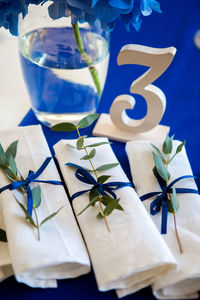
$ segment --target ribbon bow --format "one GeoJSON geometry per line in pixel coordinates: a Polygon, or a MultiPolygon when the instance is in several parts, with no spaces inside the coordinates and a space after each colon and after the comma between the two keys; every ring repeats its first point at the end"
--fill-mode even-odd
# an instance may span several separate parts
{"type": "MultiPolygon", "coordinates": [[[[187,175],[179,177],[173,181],[167,186],[165,180],[161,178],[161,176],[157,173],[156,172],[155,176],[157,179],[159,184],[162,191],[160,192],[154,192],[148,193],[140,197],[141,201],[144,201],[154,196],[158,195],[155,200],[152,201],[150,205],[150,211],[151,215],[155,215],[160,212],[162,206],[161,232],[161,234],[166,234],[167,232],[167,227],[168,207],[168,198],[167,194],[173,192],[172,188],[177,182],[187,178],[200,179],[200,178],[195,176],[189,175],[187,175]]],[[[198,190],[187,188],[176,188],[176,193],[188,193],[199,194],[198,190]]]]}
{"type": "MultiPolygon", "coordinates": [[[[70,163],[66,163],[66,165],[74,167],[77,169],[75,173],[76,178],[83,182],[87,184],[93,185],[93,187],[91,188],[97,188],[100,194],[103,195],[110,196],[107,194],[110,194],[116,201],[117,197],[114,191],[115,190],[128,186],[132,187],[132,184],[129,182],[120,182],[114,181],[116,182],[103,183],[101,184],[96,181],[96,180],[87,170],[76,164],[70,163]]],[[[71,200],[72,200],[81,195],[90,191],[92,189],[87,189],[87,190],[80,191],[75,193],[71,196],[71,200]]]]}
{"type": "Polygon", "coordinates": [[[33,203],[33,201],[31,189],[29,185],[32,182],[46,183],[51,184],[58,185],[62,185],[62,182],[58,181],[50,180],[36,180],[36,178],[40,176],[51,160],[52,159],[51,157],[47,157],[44,162],[39,169],[35,172],[31,170],[30,170],[26,179],[13,182],[12,183],[5,186],[0,189],[0,193],[8,189],[9,190],[15,190],[23,186],[26,190],[27,194],[27,210],[30,216],[32,215],[33,203]]]}

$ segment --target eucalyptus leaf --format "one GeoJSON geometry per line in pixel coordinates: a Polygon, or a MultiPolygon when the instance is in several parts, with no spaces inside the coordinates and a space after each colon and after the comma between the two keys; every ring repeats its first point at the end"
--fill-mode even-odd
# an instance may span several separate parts
{"type": "Polygon", "coordinates": [[[166,165],[166,161],[165,158],[157,147],[151,143],[151,146],[155,149],[162,160],[166,165]]]}
{"type": "Polygon", "coordinates": [[[78,212],[78,217],[80,215],[87,209],[91,206],[95,206],[93,205],[98,201],[99,197],[98,196],[94,198],[93,198],[85,208],[79,213],[78,212]]]}
{"type": "MultiPolygon", "coordinates": [[[[98,187],[94,187],[90,190],[89,195],[89,199],[91,202],[94,198],[98,197],[99,198],[100,193],[98,189],[98,187]]],[[[95,204],[94,202],[94,204],[93,207],[95,204]]]]}
{"type": "Polygon", "coordinates": [[[84,142],[84,137],[79,137],[76,144],[77,149],[80,150],[82,149],[84,142]]]}
{"type": "Polygon", "coordinates": [[[104,210],[104,215],[106,216],[110,215],[113,211],[113,210],[117,208],[118,204],[119,204],[120,198],[118,199],[113,199],[113,201],[112,201],[108,204],[104,210]]]}
{"type": "Polygon", "coordinates": [[[33,227],[37,228],[37,227],[33,219],[28,212],[22,203],[20,203],[15,197],[15,199],[20,207],[23,211],[24,212],[26,217],[29,221],[33,227]]]}
{"type": "Polygon", "coordinates": [[[177,148],[175,153],[171,159],[170,158],[170,162],[173,160],[176,155],[182,151],[182,149],[184,146],[186,142],[185,139],[177,148]]]}
{"type": "Polygon", "coordinates": [[[6,157],[5,153],[1,144],[0,145],[0,166],[4,166],[6,163],[6,157]]]}
{"type": "Polygon", "coordinates": [[[186,142],[185,140],[177,147],[176,152],[176,154],[180,153],[182,150],[182,149],[184,146],[186,142]]]}
{"type": "Polygon", "coordinates": [[[92,144],[86,146],[86,148],[91,147],[95,147],[107,144],[112,144],[109,142],[101,142],[92,144]]]}
{"type": "Polygon", "coordinates": [[[40,224],[40,226],[41,226],[48,221],[56,216],[60,211],[63,207],[64,206],[61,207],[55,212],[51,214],[47,217],[44,219],[43,220],[40,224]]]}
{"type": "Polygon", "coordinates": [[[72,123],[66,123],[68,122],[64,123],[57,124],[51,127],[51,130],[54,131],[58,131],[67,132],[76,131],[77,129],[77,127],[72,123]]]}
{"type": "Polygon", "coordinates": [[[34,187],[31,191],[32,193],[33,205],[36,209],[37,208],[40,206],[41,202],[41,190],[40,186],[38,186],[34,187]]]}
{"type": "Polygon", "coordinates": [[[166,154],[170,154],[172,151],[173,146],[172,142],[174,138],[174,136],[173,134],[170,138],[169,135],[167,135],[163,145],[163,152],[166,154]]]}
{"type": "Polygon", "coordinates": [[[83,120],[80,120],[77,126],[80,129],[85,128],[91,125],[94,121],[98,119],[99,115],[100,114],[94,113],[92,114],[90,114],[82,119],[83,120]]]}
{"type": "Polygon", "coordinates": [[[156,168],[159,175],[166,181],[168,181],[170,179],[170,175],[167,169],[162,160],[158,155],[153,152],[153,155],[156,168]]]}
{"type": "Polygon", "coordinates": [[[102,184],[108,180],[111,176],[107,175],[103,175],[99,177],[98,176],[97,182],[100,184],[102,184]]]}
{"type": "Polygon", "coordinates": [[[94,150],[93,148],[89,154],[82,157],[81,160],[87,160],[91,159],[95,156],[96,152],[95,148],[94,150]]]}
{"type": "Polygon", "coordinates": [[[68,147],[75,149],[78,149],[76,147],[70,144],[67,144],[68,147]]]}
{"type": "Polygon", "coordinates": [[[175,188],[171,189],[173,190],[172,196],[170,201],[168,198],[168,212],[173,213],[177,212],[178,208],[179,208],[179,204],[177,196],[176,190],[175,188]],[[171,201],[172,199],[172,203],[171,201]]]}
{"type": "Polygon", "coordinates": [[[11,174],[13,173],[16,177],[17,173],[17,168],[15,160],[11,154],[9,157],[8,163],[9,167],[9,169],[10,169],[12,173],[11,174]]]}
{"type": "Polygon", "coordinates": [[[7,237],[6,232],[2,229],[0,227],[0,242],[5,242],[6,244],[7,240],[7,237]]]}
{"type": "MultiPolygon", "coordinates": [[[[114,199],[111,197],[107,196],[103,196],[102,199],[102,203],[105,205],[103,206],[108,206],[114,199]]],[[[116,209],[123,211],[125,210],[123,208],[119,203],[116,207],[116,209]]]]}
{"type": "Polygon", "coordinates": [[[101,212],[99,212],[97,216],[98,219],[103,219],[104,218],[101,212]]]}
{"type": "Polygon", "coordinates": [[[104,171],[115,167],[119,165],[119,163],[112,163],[108,164],[102,165],[97,168],[96,167],[96,171],[104,171]]]}
{"type": "Polygon", "coordinates": [[[9,161],[10,156],[11,156],[15,159],[17,151],[18,141],[17,139],[16,141],[15,141],[12,143],[10,145],[7,149],[5,153],[7,161],[8,163],[9,161]]]}

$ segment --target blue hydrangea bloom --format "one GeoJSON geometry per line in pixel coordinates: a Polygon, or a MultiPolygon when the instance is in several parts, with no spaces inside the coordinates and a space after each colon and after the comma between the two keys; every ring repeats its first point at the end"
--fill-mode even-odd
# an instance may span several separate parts
{"type": "Polygon", "coordinates": [[[28,11],[28,6],[30,3],[34,4],[38,4],[42,2],[43,0],[17,0],[0,0],[0,27],[4,26],[3,27],[10,30],[10,31],[13,35],[17,35],[18,33],[18,17],[21,12],[24,18],[28,11]]]}
{"type": "MultiPolygon", "coordinates": [[[[159,2],[156,0],[53,0],[53,3],[49,7],[49,14],[53,19],[57,19],[66,16],[72,15],[73,21],[86,22],[93,24],[97,18],[100,20],[102,28],[109,30],[113,29],[115,22],[118,18],[122,19],[128,31],[132,26],[138,31],[142,23],[141,16],[146,16],[151,15],[152,11],[161,12],[159,2]]],[[[24,17],[27,13],[29,4],[35,4],[37,5],[43,2],[48,2],[48,0],[0,0],[0,27],[2,26],[10,30],[11,34],[17,35],[17,31],[18,17],[21,12],[24,17]]]]}
{"type": "Polygon", "coordinates": [[[83,22],[86,21],[91,24],[98,18],[100,21],[103,28],[109,30],[113,29],[116,19],[121,18],[125,24],[127,30],[131,30],[130,29],[132,25],[138,31],[142,23],[141,16],[147,16],[151,14],[153,10],[160,13],[161,11],[159,2],[155,0],[84,0],[54,0],[49,9],[49,13],[52,18],[56,19],[66,15],[66,11],[68,11],[68,15],[72,13],[75,21],[83,22]]]}

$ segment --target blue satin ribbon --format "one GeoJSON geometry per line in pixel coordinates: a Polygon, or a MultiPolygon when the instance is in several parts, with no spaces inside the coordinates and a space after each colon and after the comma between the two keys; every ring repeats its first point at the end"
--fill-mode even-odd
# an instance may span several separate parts
{"type": "Polygon", "coordinates": [[[27,193],[27,210],[30,216],[32,216],[33,202],[32,194],[31,189],[29,185],[32,182],[46,183],[51,184],[58,185],[62,185],[62,182],[58,181],[50,180],[36,180],[36,178],[40,176],[51,160],[52,159],[51,157],[47,157],[44,162],[39,169],[35,172],[31,170],[30,170],[26,179],[24,180],[22,180],[16,181],[3,187],[0,189],[0,193],[1,193],[6,190],[15,190],[21,187],[23,187],[26,189],[27,193]]]}
{"type": "MultiPolygon", "coordinates": [[[[100,194],[103,195],[109,196],[109,193],[116,201],[117,197],[114,191],[115,190],[128,186],[133,187],[133,185],[129,182],[116,182],[118,181],[106,183],[101,184],[97,182],[95,178],[87,171],[79,165],[71,163],[66,163],[66,165],[71,166],[77,169],[75,172],[75,174],[76,178],[80,180],[81,182],[92,185],[94,186],[91,188],[97,188],[100,194]]],[[[85,193],[89,192],[92,189],[89,189],[81,191],[75,193],[71,196],[71,200],[75,199],[76,198],[85,193]]]]}
{"type": "MultiPolygon", "coordinates": [[[[197,179],[199,180],[200,178],[195,176],[189,175],[182,176],[178,178],[173,181],[167,186],[166,187],[166,183],[159,175],[159,174],[154,175],[157,179],[159,184],[162,191],[160,192],[154,192],[148,193],[140,197],[141,201],[144,201],[154,196],[157,196],[155,200],[152,201],[150,205],[150,211],[151,215],[155,215],[159,213],[162,207],[161,229],[161,234],[166,234],[167,232],[167,227],[168,207],[168,198],[167,194],[173,192],[172,187],[178,182],[184,179],[190,178],[197,179]]],[[[186,188],[176,188],[176,193],[188,193],[199,194],[199,191],[194,189],[186,188]]]]}

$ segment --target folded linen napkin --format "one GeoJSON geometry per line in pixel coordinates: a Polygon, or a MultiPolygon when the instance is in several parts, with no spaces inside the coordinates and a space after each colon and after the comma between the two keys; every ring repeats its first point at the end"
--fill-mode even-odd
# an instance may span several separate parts
{"type": "MultiPolygon", "coordinates": [[[[175,234],[173,218],[173,214],[168,213],[168,219],[167,234],[162,235],[168,245],[176,260],[178,265],[177,269],[168,273],[168,274],[157,279],[153,286],[153,290],[156,297],[160,299],[189,299],[198,297],[197,291],[200,289],[200,200],[200,196],[195,194],[177,194],[179,201],[179,208],[176,213],[177,227],[183,250],[183,254],[180,253],[175,234]]],[[[152,169],[155,166],[152,153],[153,149],[149,142],[132,142],[127,143],[126,149],[130,164],[133,180],[135,184],[138,195],[141,196],[150,192],[160,191],[160,188],[156,178],[153,174],[152,169]]],[[[169,170],[171,177],[170,182],[179,177],[185,175],[192,175],[192,171],[189,163],[185,149],[183,149],[174,159],[169,165],[169,170]]],[[[181,188],[181,187],[197,189],[196,185],[193,179],[185,179],[175,184],[174,187],[181,188]]],[[[152,216],[152,220],[160,231],[161,217],[161,212],[156,215],[152,216]]],[[[155,197],[144,201],[143,203],[149,213],[150,202],[155,199],[155,197]]],[[[161,150],[162,146],[162,142],[152,143],[161,150]]],[[[177,141],[173,141],[173,148],[175,148],[181,143],[177,141]]]]}
{"type": "MultiPolygon", "coordinates": [[[[13,269],[12,269],[10,257],[8,247],[8,243],[0,242],[0,282],[1,282],[12,275],[13,275],[13,269]]],[[[5,230],[3,220],[3,218],[0,210],[0,228],[4,230],[5,230]]]]}
{"type": "MultiPolygon", "coordinates": [[[[125,187],[116,191],[117,196],[121,198],[120,203],[123,207],[125,211],[114,210],[108,219],[111,232],[107,231],[104,220],[98,220],[96,217],[99,211],[98,204],[90,208],[77,217],[81,229],[89,251],[93,266],[99,290],[104,291],[112,289],[118,289],[117,293],[119,297],[124,296],[125,289],[130,287],[136,291],[152,283],[159,274],[168,271],[174,267],[175,262],[169,250],[142,204],[133,188],[129,187],[125,187]]],[[[71,167],[64,165],[68,162],[91,168],[88,161],[79,160],[85,154],[83,150],[77,150],[67,146],[67,143],[75,146],[76,140],[62,140],[54,146],[56,157],[58,161],[65,181],[71,196],[75,193],[92,187],[78,180],[75,176],[75,170],[71,167]]],[[[109,144],[96,147],[96,154],[92,161],[96,168],[103,164],[114,163],[118,162],[109,144]]],[[[98,173],[100,175],[113,175],[107,182],[119,181],[124,182],[128,181],[127,177],[120,166],[98,173]]],[[[75,213],[78,214],[88,203],[88,192],[75,199],[72,202],[75,213]]],[[[87,138],[86,145],[95,143],[109,141],[104,138],[87,138]]]]}
{"type": "MultiPolygon", "coordinates": [[[[24,199],[20,192],[5,190],[0,196],[0,200],[1,210],[7,234],[8,244],[13,270],[17,280],[26,284],[32,287],[56,287],[57,283],[56,279],[73,278],[89,272],[90,268],[90,264],[86,249],[84,244],[65,191],[62,185],[55,185],[40,183],[41,189],[42,199],[40,207],[37,209],[38,217],[40,221],[63,206],[60,212],[54,218],[43,224],[40,230],[41,240],[38,242],[36,231],[29,225],[25,219],[25,215],[18,205],[13,195],[22,201],[24,199]]],[[[30,169],[31,170],[37,171],[44,161],[50,154],[47,144],[43,135],[41,127],[37,126],[19,127],[13,130],[0,131],[0,141],[4,148],[7,148],[14,140],[18,140],[18,149],[16,157],[17,166],[25,179],[30,169]]],[[[49,180],[60,180],[56,167],[52,159],[49,164],[38,179],[49,180]]],[[[0,183],[2,187],[8,184],[8,179],[0,170],[0,183]]],[[[30,183],[33,188],[35,183],[30,183]]]]}

